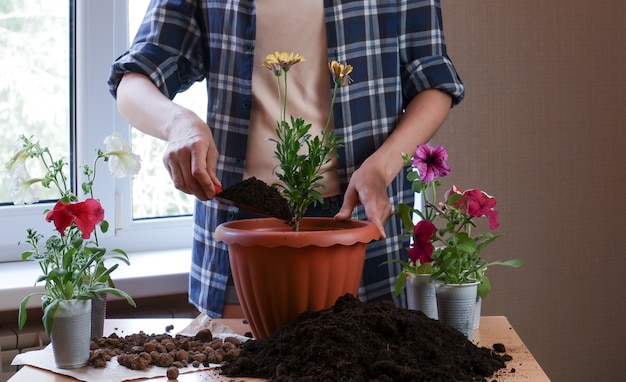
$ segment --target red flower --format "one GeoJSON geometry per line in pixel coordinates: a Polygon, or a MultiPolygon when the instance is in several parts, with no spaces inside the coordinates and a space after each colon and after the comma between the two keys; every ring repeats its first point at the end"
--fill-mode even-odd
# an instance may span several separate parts
{"type": "Polygon", "coordinates": [[[414,240],[408,254],[409,259],[415,264],[422,264],[432,262],[433,246],[431,242],[431,239],[436,230],[435,224],[428,220],[422,220],[415,225],[413,232],[413,236],[414,240]]]}
{"type": "Polygon", "coordinates": [[[496,204],[496,199],[478,189],[471,189],[473,190],[468,190],[463,193],[463,198],[465,201],[467,208],[467,213],[472,217],[480,217],[484,216],[488,217],[490,224],[490,229],[493,230],[500,226],[497,220],[498,212],[494,209],[496,204]]]}
{"type": "Polygon", "coordinates": [[[83,239],[89,238],[96,225],[104,220],[104,211],[100,203],[94,199],[90,198],[82,202],[67,204],[63,203],[59,200],[55,205],[52,211],[48,212],[46,219],[48,222],[53,221],[56,229],[63,237],[66,228],[75,223],[82,234],[83,239]]]}
{"type": "Polygon", "coordinates": [[[459,210],[464,213],[468,214],[470,218],[486,216],[489,220],[490,224],[490,229],[494,230],[499,227],[498,216],[499,212],[494,209],[496,204],[496,199],[493,197],[478,189],[473,189],[462,191],[454,185],[445,194],[446,200],[455,195],[461,195],[461,197],[457,200],[450,202],[450,206],[459,210]]]}

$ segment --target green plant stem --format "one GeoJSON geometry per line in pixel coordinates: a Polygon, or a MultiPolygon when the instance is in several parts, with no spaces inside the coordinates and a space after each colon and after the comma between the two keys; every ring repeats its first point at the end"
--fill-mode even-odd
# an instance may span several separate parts
{"type": "MultiPolygon", "coordinates": [[[[284,88],[282,102],[281,121],[286,122],[286,117],[287,97],[287,88],[288,90],[287,81],[287,70],[284,70],[284,74],[283,78],[284,84],[284,88]]],[[[280,83],[279,85],[279,94],[280,92],[280,83]]],[[[280,98],[280,93],[279,96],[280,98]]]]}
{"type": "MultiPolygon", "coordinates": [[[[434,182],[424,189],[423,193],[424,207],[428,205],[434,206],[434,200],[435,202],[436,200],[436,188],[434,182]],[[429,201],[429,192],[431,197],[432,202],[429,201]]],[[[426,219],[431,221],[434,219],[434,215],[435,213],[434,209],[428,208],[424,208],[426,211],[426,219]]]]}
{"type": "Polygon", "coordinates": [[[326,129],[325,127],[324,133],[328,130],[331,120],[333,113],[333,106],[335,102],[338,86],[339,88],[339,82],[338,80],[334,80],[334,86],[331,101],[331,107],[329,108],[329,112],[326,124],[326,129]]]}
{"type": "Polygon", "coordinates": [[[36,144],[35,147],[37,156],[50,175],[52,173],[52,178],[50,179],[55,185],[62,197],[66,197],[68,194],[68,188],[66,182],[67,178],[63,175],[63,162],[55,162],[50,153],[49,150],[43,150],[39,144],[36,144]],[[49,162],[47,161],[45,156],[48,156],[49,162]],[[62,178],[59,180],[58,178],[62,178]]]}

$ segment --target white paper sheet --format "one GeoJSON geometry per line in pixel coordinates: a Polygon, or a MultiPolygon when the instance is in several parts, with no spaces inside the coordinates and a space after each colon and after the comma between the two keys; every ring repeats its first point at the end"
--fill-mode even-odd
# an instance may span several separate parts
{"type": "MultiPolygon", "coordinates": [[[[144,370],[132,370],[119,364],[116,357],[109,361],[104,368],[95,368],[91,365],[82,368],[74,369],[61,369],[56,367],[52,347],[53,346],[49,345],[43,349],[19,354],[12,361],[11,365],[28,365],[51,371],[60,374],[70,376],[80,381],[91,382],[121,382],[147,378],[166,377],[167,368],[162,367],[152,366],[144,370]]],[[[214,338],[236,337],[243,341],[249,340],[249,338],[238,335],[228,327],[212,320],[202,313],[178,334],[193,336],[201,330],[206,329],[211,330],[214,338]]],[[[190,365],[187,367],[179,369],[180,374],[212,369],[220,366],[216,364],[212,364],[208,367],[201,366],[197,368],[190,365]]]]}
{"type": "MultiPolygon", "coordinates": [[[[91,382],[116,382],[131,381],[136,379],[162,377],[166,376],[167,368],[152,366],[144,370],[132,370],[118,363],[116,357],[109,361],[104,368],[95,368],[89,365],[82,368],[74,369],[61,369],[57,368],[54,361],[54,357],[51,344],[44,348],[45,349],[18,354],[12,362],[12,365],[30,365],[64,375],[70,376],[80,381],[91,382]]],[[[202,366],[197,368],[190,366],[178,369],[181,374],[185,373],[214,368],[220,365],[213,365],[209,367],[202,366]]]]}

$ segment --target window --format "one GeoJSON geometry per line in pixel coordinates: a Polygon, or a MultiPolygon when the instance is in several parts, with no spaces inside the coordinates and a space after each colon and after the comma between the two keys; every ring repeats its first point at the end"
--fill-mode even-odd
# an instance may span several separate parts
{"type": "MultiPolygon", "coordinates": [[[[69,2],[62,3],[43,0],[7,0],[0,5],[0,66],[3,78],[0,82],[0,126],[0,150],[3,162],[13,150],[18,134],[35,135],[56,152],[69,152],[69,102],[70,98],[69,67],[70,46],[69,23],[69,2]]],[[[0,181],[0,203],[11,203],[12,181],[0,181]]],[[[55,197],[54,192],[41,197],[55,197]]]]}
{"type": "MultiPolygon", "coordinates": [[[[168,173],[162,164],[161,157],[166,146],[165,142],[155,139],[134,129],[132,133],[133,151],[145,158],[151,158],[151,160],[144,160],[142,170],[133,181],[133,217],[137,219],[167,216],[188,215],[192,213],[193,203],[193,197],[176,190],[171,182],[168,173]],[[158,190],[150,194],[146,197],[145,190],[158,190]]],[[[194,111],[200,118],[205,119],[207,103],[206,87],[204,82],[195,85],[185,92],[177,95],[174,101],[194,111]]],[[[128,2],[128,10],[129,30],[128,39],[132,42],[150,1],[146,0],[133,0],[128,2]]]]}
{"type": "MultiPolygon", "coordinates": [[[[116,180],[101,175],[95,191],[103,206],[112,229],[100,239],[102,246],[122,248],[128,252],[189,247],[191,241],[192,229],[190,216],[194,199],[175,190],[163,167],[161,158],[163,143],[136,132],[119,115],[106,83],[112,61],[129,46],[129,31],[133,36],[147,5],[147,0],[79,1],[20,0],[3,0],[0,7],[0,67],[3,73],[0,90],[0,163],[5,164],[20,133],[31,134],[60,156],[70,158],[73,168],[93,161],[96,147],[102,147],[104,138],[117,130],[133,145],[133,150],[142,156],[142,174],[132,181],[127,178],[116,180]],[[72,51],[72,35],[75,47],[72,51]]],[[[16,261],[27,248],[17,244],[26,238],[26,228],[31,227],[43,233],[51,231],[52,226],[45,222],[43,211],[51,207],[56,195],[50,197],[50,201],[24,206],[13,206],[10,196],[12,185],[4,175],[4,167],[0,167],[3,174],[0,189],[0,261],[16,261]]],[[[182,94],[180,102],[185,102],[184,97],[200,100],[193,109],[204,118],[206,105],[205,90],[194,94],[182,94]]]]}

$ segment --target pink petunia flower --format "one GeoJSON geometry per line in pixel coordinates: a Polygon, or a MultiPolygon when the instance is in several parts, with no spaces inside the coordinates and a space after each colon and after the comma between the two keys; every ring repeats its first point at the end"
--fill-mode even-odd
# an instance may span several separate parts
{"type": "Polygon", "coordinates": [[[450,168],[446,163],[448,156],[446,149],[443,146],[439,145],[435,148],[427,144],[422,144],[417,147],[415,155],[411,159],[411,163],[417,170],[421,178],[421,182],[428,183],[443,177],[450,173],[450,168]]]}
{"type": "Polygon", "coordinates": [[[469,190],[466,190],[463,194],[463,198],[465,201],[467,208],[467,213],[472,217],[480,217],[485,216],[489,219],[490,225],[490,229],[493,230],[499,227],[498,219],[498,211],[495,210],[496,200],[495,198],[480,190],[476,189],[469,190]]]}

